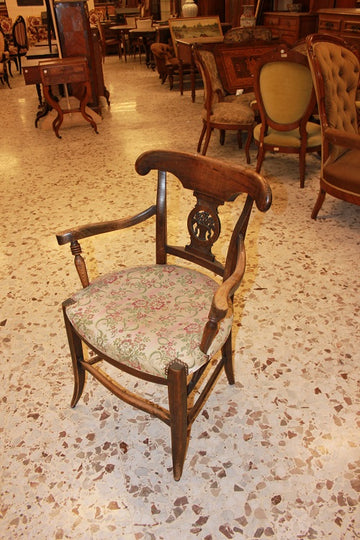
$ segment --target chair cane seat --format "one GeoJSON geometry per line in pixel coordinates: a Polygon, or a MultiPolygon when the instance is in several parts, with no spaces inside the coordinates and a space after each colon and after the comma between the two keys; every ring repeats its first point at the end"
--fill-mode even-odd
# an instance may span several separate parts
{"type": "Polygon", "coordinates": [[[82,338],[102,353],[132,368],[151,375],[165,377],[168,365],[175,359],[187,364],[189,373],[197,370],[214,354],[221,348],[230,334],[232,322],[232,311],[230,307],[207,354],[202,353],[199,347],[204,326],[207,321],[213,295],[219,283],[197,271],[170,265],[154,265],[150,266],[132,268],[106,275],[94,281],[86,288],[72,295],[73,304],[69,305],[66,310],[71,323],[82,338]]]}

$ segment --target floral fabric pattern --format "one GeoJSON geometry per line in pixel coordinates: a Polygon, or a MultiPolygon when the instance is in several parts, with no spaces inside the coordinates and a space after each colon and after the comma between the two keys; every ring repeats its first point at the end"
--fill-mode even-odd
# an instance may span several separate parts
{"type": "Polygon", "coordinates": [[[220,349],[230,334],[232,322],[232,308],[219,326],[219,330],[207,354],[202,353],[199,347],[204,326],[207,321],[213,295],[219,286],[216,281],[196,271],[171,265],[155,265],[151,266],[133,268],[109,274],[96,280],[86,288],[74,294],[72,298],[75,303],[67,307],[67,314],[78,334],[103,353],[126,365],[150,374],[165,377],[167,367],[173,360],[177,359],[187,364],[189,373],[195,371],[220,349]]]}

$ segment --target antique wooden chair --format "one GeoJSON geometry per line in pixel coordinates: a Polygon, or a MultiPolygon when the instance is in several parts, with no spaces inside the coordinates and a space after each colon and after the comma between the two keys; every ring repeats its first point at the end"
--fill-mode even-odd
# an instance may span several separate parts
{"type": "Polygon", "coordinates": [[[261,121],[254,129],[254,139],[258,147],[257,165],[256,170],[260,172],[266,152],[294,153],[299,155],[300,178],[300,187],[304,187],[305,178],[306,154],[310,152],[321,152],[321,132],[319,124],[309,121],[316,105],[316,99],[313,86],[311,74],[306,56],[297,51],[281,49],[260,56],[256,63],[254,70],[254,86],[257,107],[259,112],[261,121]]]}
{"type": "Polygon", "coordinates": [[[10,65],[10,61],[8,52],[6,50],[6,43],[4,35],[1,29],[0,30],[0,80],[2,84],[6,83],[10,89],[10,87],[8,73],[8,68],[10,65]]]}
{"type": "MultiPolygon", "coordinates": [[[[267,211],[271,204],[271,190],[266,181],[254,171],[203,156],[177,152],[160,150],[144,152],[136,161],[136,171],[143,176],[154,170],[158,170],[157,199],[155,204],[134,216],[123,219],[87,225],[62,232],[57,237],[59,245],[69,243],[82,284],[84,288],[63,303],[63,309],[73,365],[75,383],[71,406],[76,405],[83,391],[86,372],[90,373],[109,390],[122,400],[164,421],[171,429],[173,472],[176,481],[181,477],[191,426],[223,367],[230,384],[234,383],[231,336],[233,313],[233,296],[240,284],[245,270],[245,236],[254,200],[259,210],[267,211]],[[78,241],[92,236],[126,228],[143,222],[152,216],[156,217],[156,264],[122,269],[90,281],[78,241]],[[166,198],[169,172],[179,179],[185,195],[192,193],[196,200],[188,216],[182,214],[180,219],[187,228],[190,242],[184,247],[167,243],[167,207],[166,198]],[[123,387],[105,374],[97,365],[101,361],[143,380],[168,386],[168,407],[161,406],[123,387]],[[221,231],[218,207],[226,203],[234,205],[233,214],[235,222],[226,245],[221,231]],[[186,261],[185,266],[168,262],[168,256],[186,261]],[[215,251],[224,254],[224,263],[213,254],[213,245],[219,240],[215,251]],[[85,357],[83,343],[93,352],[85,357]]],[[[176,217],[175,228],[180,232],[180,223],[176,217]]],[[[177,181],[171,176],[171,184],[177,181]]]]}
{"type": "Polygon", "coordinates": [[[359,116],[356,101],[357,91],[359,83],[359,62],[357,57],[343,40],[334,36],[315,34],[307,37],[307,49],[316,93],[322,131],[322,163],[320,179],[320,191],[311,216],[315,220],[324,201],[326,193],[348,202],[360,205],[360,149],[359,116]]]}
{"type": "Polygon", "coordinates": [[[158,71],[162,85],[168,78],[170,90],[172,90],[174,85],[174,77],[178,76],[180,93],[183,93],[183,79],[185,74],[189,74],[191,69],[189,64],[180,64],[179,60],[176,56],[172,47],[165,43],[156,42],[151,45],[151,52],[154,58],[157,71],[158,71]]]}
{"type": "Polygon", "coordinates": [[[26,55],[29,48],[26,25],[23,16],[18,16],[15,21],[13,27],[12,31],[13,39],[13,43],[16,50],[18,68],[20,73],[22,72],[21,58],[26,55]]]}
{"type": "Polygon", "coordinates": [[[245,151],[247,163],[250,163],[250,154],[249,152],[255,120],[254,112],[250,106],[250,102],[255,98],[253,93],[240,95],[237,99],[235,96],[226,96],[220,80],[214,55],[211,51],[198,49],[195,45],[193,50],[195,62],[202,76],[204,85],[204,106],[202,115],[203,125],[198,144],[197,151],[205,155],[208,147],[211,135],[214,129],[220,130],[220,144],[224,144],[225,138],[225,132],[228,130],[237,132],[239,148],[242,148],[242,131],[248,132],[245,147],[245,151]]]}
{"type": "Polygon", "coordinates": [[[120,60],[124,51],[124,57],[127,61],[125,43],[122,35],[117,35],[114,33],[110,36],[107,37],[99,16],[97,16],[97,13],[94,9],[91,14],[91,19],[95,24],[98,31],[101,47],[103,60],[104,62],[107,55],[112,49],[116,49],[118,54],[120,60]]]}

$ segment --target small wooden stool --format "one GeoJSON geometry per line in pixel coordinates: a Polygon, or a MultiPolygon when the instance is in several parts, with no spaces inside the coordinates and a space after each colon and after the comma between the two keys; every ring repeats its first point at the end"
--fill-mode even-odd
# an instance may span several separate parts
{"type": "Polygon", "coordinates": [[[86,121],[88,121],[97,133],[97,125],[93,119],[86,111],[86,106],[91,98],[91,89],[88,64],[86,58],[82,57],[68,57],[63,59],[44,60],[39,62],[40,74],[43,86],[44,96],[48,104],[57,111],[57,116],[53,122],[53,128],[57,137],[60,138],[59,131],[61,125],[65,114],[80,112],[86,121]],[[79,84],[83,87],[79,107],[74,108],[62,109],[59,103],[51,93],[51,85],[64,85],[73,83],[79,84]]]}

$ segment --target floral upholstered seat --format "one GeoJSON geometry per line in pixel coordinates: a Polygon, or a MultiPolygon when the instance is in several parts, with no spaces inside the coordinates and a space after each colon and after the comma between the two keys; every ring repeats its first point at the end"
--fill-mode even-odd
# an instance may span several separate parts
{"type": "Polygon", "coordinates": [[[219,350],[230,334],[232,323],[232,308],[222,322],[215,340],[206,355],[199,348],[204,326],[207,321],[213,295],[219,283],[199,272],[172,265],[157,265],[145,267],[137,267],[108,275],[95,281],[72,297],[75,302],[68,307],[67,314],[73,326],[85,340],[95,345],[99,350],[122,363],[151,375],[165,377],[169,364],[176,359],[186,363],[189,374],[196,371],[207,361],[213,350],[219,350]]]}

